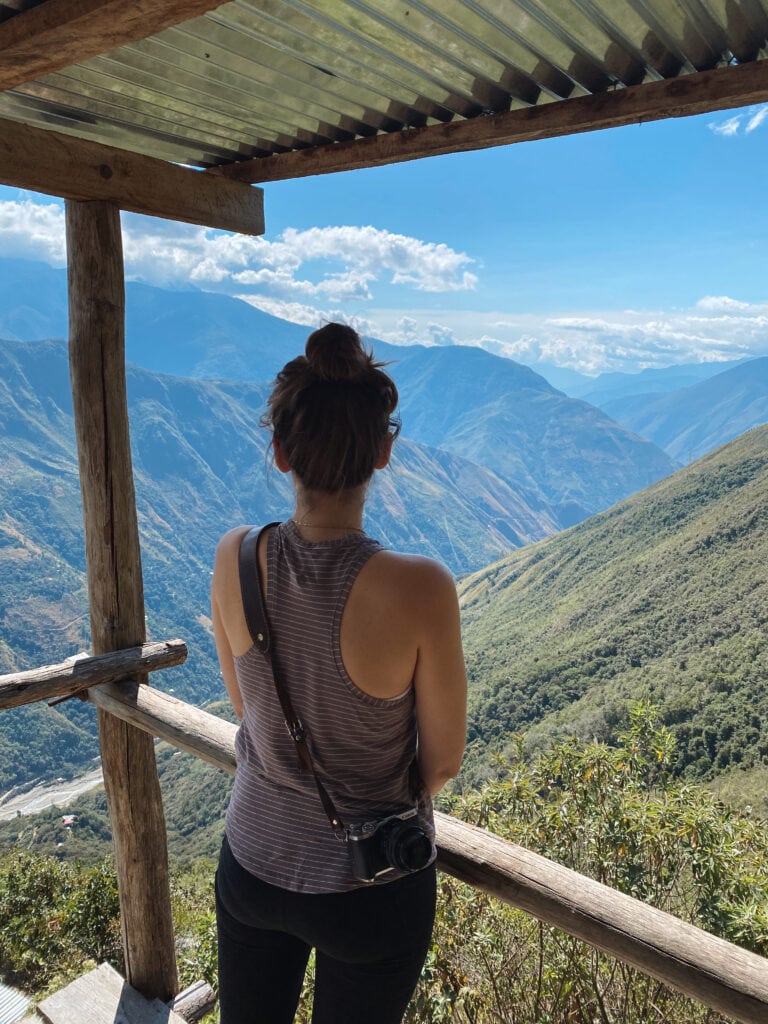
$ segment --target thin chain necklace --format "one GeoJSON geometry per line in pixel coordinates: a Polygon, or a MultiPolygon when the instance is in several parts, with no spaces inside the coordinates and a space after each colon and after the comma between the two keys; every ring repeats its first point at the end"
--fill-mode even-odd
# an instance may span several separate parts
{"type": "Polygon", "coordinates": [[[363,528],[352,525],[333,525],[311,524],[302,519],[302,521],[292,517],[291,522],[298,527],[327,530],[344,531],[362,533],[366,532],[363,528]]]}

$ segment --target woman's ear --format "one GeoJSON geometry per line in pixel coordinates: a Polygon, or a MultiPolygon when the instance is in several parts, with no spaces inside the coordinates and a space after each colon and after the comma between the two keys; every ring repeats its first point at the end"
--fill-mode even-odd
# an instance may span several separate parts
{"type": "Polygon", "coordinates": [[[394,440],[394,436],[388,433],[382,444],[379,456],[374,466],[375,470],[379,470],[385,468],[389,463],[391,458],[392,448],[394,440]]]}
{"type": "Polygon", "coordinates": [[[283,451],[278,441],[273,436],[272,443],[274,458],[274,463],[278,470],[283,473],[287,473],[290,472],[290,467],[283,451]]]}

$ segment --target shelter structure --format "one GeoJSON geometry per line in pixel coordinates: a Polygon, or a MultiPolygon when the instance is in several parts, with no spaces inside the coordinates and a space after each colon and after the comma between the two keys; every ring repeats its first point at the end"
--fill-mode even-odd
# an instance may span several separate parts
{"type": "MultiPolygon", "coordinates": [[[[0,679],[0,707],[82,690],[99,708],[101,748],[118,867],[127,980],[146,996],[168,1001],[177,991],[163,814],[151,738],[159,735],[229,771],[233,770],[232,727],[147,686],[147,671],[184,660],[183,643],[146,644],[141,564],[130,452],[124,365],[124,287],[120,215],[121,209],[237,232],[260,234],[264,228],[262,186],[272,181],[377,166],[395,162],[768,102],[768,0],[229,0],[0,0],[0,183],[66,198],[70,301],[70,360],[83,499],[93,656],[0,679]]],[[[768,1013],[768,965],[764,960],[455,820],[439,819],[440,867],[618,956],[741,1021],[766,1021],[768,1013]]]]}

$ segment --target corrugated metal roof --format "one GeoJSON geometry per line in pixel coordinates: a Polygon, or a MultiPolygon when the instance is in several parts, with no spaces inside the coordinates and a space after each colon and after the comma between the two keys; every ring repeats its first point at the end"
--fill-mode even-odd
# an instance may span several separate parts
{"type": "Polygon", "coordinates": [[[0,1024],[14,1024],[22,1018],[30,1004],[30,998],[17,990],[0,983],[0,1024]]]}
{"type": "MultiPolygon", "coordinates": [[[[201,17],[0,95],[0,116],[52,128],[165,159],[203,167],[374,134],[557,101],[765,57],[768,37],[768,0],[523,0],[234,0],[201,17]]],[[[33,0],[8,0],[0,5],[0,20],[35,4],[33,0]]]]}

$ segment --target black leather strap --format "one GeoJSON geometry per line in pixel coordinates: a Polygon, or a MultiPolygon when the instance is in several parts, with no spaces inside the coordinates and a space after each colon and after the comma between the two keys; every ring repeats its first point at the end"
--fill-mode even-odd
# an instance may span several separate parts
{"type": "Polygon", "coordinates": [[[239,576],[244,613],[253,642],[262,654],[267,654],[272,644],[263,596],[261,573],[258,558],[258,550],[260,538],[265,531],[279,524],[275,522],[261,528],[254,527],[242,538],[239,550],[239,576]]]}
{"type": "Polygon", "coordinates": [[[294,741],[301,771],[312,771],[319,796],[334,833],[340,838],[346,838],[345,827],[330,797],[315,770],[306,740],[306,731],[293,706],[283,681],[275,654],[263,595],[261,571],[258,556],[259,540],[265,531],[280,524],[273,523],[261,528],[253,527],[241,540],[238,563],[240,584],[244,613],[252,640],[269,665],[276,691],[289,733],[294,741]]]}

